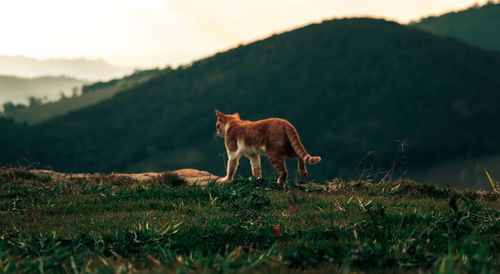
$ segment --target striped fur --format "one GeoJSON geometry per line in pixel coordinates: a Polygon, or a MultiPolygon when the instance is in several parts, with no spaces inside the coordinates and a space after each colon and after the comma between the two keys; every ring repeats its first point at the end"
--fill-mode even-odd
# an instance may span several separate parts
{"type": "Polygon", "coordinates": [[[285,131],[288,138],[296,154],[308,164],[315,164],[321,161],[321,157],[315,156],[314,157],[308,154],[301,142],[298,134],[296,130],[293,126],[292,124],[287,121],[286,122],[285,131]]]}
{"type": "Polygon", "coordinates": [[[278,183],[286,181],[288,174],[285,162],[285,157],[298,159],[298,169],[301,176],[306,178],[307,174],[306,164],[316,164],[322,159],[316,156],[314,157],[308,154],[301,142],[298,134],[293,125],[284,119],[272,118],[253,122],[249,121],[240,120],[239,114],[226,115],[216,110],[218,119],[216,125],[217,134],[225,139],[226,149],[229,157],[226,177],[220,179],[221,182],[227,182],[232,180],[236,171],[241,156],[245,156],[250,159],[252,167],[252,174],[256,177],[261,177],[261,172],[260,155],[267,155],[272,165],[279,174],[278,183]]]}

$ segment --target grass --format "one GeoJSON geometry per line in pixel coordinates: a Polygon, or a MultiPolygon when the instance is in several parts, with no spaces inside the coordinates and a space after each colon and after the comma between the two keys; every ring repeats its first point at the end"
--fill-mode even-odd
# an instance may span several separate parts
{"type": "Polygon", "coordinates": [[[185,186],[179,178],[167,172],[146,183],[106,176],[66,179],[42,175],[35,175],[24,169],[2,169],[0,175],[0,272],[162,272],[166,271],[189,272],[330,272],[351,271],[374,272],[410,272],[417,271],[447,273],[463,272],[494,273],[500,271],[500,205],[495,192],[460,192],[428,186],[405,180],[385,181],[379,183],[338,181],[326,186],[327,191],[316,191],[307,184],[303,185],[291,182],[283,188],[269,179],[239,180],[223,185],[212,183],[203,188],[185,186]]]}

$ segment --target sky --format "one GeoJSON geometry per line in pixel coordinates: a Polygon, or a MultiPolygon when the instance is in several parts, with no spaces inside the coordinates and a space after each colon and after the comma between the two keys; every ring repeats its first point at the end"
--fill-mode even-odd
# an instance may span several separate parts
{"type": "Polygon", "coordinates": [[[77,58],[102,59],[112,64],[137,68],[175,66],[188,63],[241,44],[245,44],[278,33],[312,23],[334,18],[368,16],[396,21],[403,24],[430,15],[437,15],[466,8],[477,3],[484,4],[488,0],[77,0],[1,0],[0,5],[0,55],[25,56],[41,59],[62,58],[77,58]]]}

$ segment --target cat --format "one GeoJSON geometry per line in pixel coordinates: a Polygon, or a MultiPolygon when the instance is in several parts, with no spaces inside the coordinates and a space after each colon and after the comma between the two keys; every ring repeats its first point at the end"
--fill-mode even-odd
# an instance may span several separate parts
{"type": "Polygon", "coordinates": [[[233,180],[241,156],[246,156],[251,161],[252,175],[257,178],[262,178],[260,155],[266,155],[279,175],[277,182],[278,184],[286,182],[288,174],[285,161],[285,157],[294,158],[298,158],[298,169],[301,176],[305,178],[307,174],[306,164],[315,164],[321,161],[321,157],[314,157],[308,154],[301,142],[298,134],[294,126],[286,120],[278,118],[271,118],[254,122],[250,121],[241,120],[238,113],[227,115],[215,110],[217,117],[216,127],[217,135],[225,139],[225,144],[228,156],[227,174],[224,178],[220,178],[218,182],[225,183],[233,180]]]}

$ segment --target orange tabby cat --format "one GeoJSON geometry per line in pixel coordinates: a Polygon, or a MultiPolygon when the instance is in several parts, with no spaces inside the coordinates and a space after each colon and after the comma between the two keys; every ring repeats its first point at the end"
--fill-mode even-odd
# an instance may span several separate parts
{"type": "Polygon", "coordinates": [[[262,176],[260,159],[260,155],[267,155],[272,165],[279,174],[278,183],[286,181],[288,175],[285,162],[285,157],[294,158],[298,158],[298,170],[302,177],[307,177],[307,172],[305,164],[317,164],[322,159],[319,157],[312,157],[306,151],[299,138],[297,131],[291,123],[283,119],[275,118],[266,119],[253,122],[241,120],[239,114],[226,115],[215,109],[218,118],[216,125],[217,134],[225,139],[225,144],[228,156],[228,164],[226,177],[219,179],[218,182],[227,182],[232,180],[237,168],[240,157],[243,155],[250,159],[253,176],[259,178],[262,176]]]}

